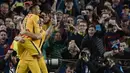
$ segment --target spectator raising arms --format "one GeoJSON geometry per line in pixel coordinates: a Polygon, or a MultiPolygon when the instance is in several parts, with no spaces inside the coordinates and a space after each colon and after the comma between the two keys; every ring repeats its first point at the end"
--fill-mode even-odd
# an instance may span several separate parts
{"type": "Polygon", "coordinates": [[[19,73],[27,69],[27,73],[29,70],[33,73],[40,73],[41,71],[46,73],[51,72],[53,65],[58,65],[58,70],[55,70],[59,73],[113,73],[111,72],[120,73],[130,73],[129,65],[130,62],[128,61],[130,53],[129,51],[130,45],[130,40],[129,36],[130,32],[130,5],[129,0],[0,0],[0,72],[9,73],[12,71],[15,73],[16,67],[19,73]],[[21,65],[27,65],[25,62],[32,63],[33,60],[35,63],[33,62],[32,66],[26,67],[25,66],[22,68],[21,65]],[[69,62],[76,62],[75,66],[69,62]],[[29,47],[27,42],[31,44],[29,47]],[[32,40],[33,44],[30,43],[32,40]],[[46,62],[47,64],[47,69],[46,66],[46,62]],[[35,68],[29,68],[33,67],[35,68]],[[58,63],[57,61],[58,58],[58,63]]]}

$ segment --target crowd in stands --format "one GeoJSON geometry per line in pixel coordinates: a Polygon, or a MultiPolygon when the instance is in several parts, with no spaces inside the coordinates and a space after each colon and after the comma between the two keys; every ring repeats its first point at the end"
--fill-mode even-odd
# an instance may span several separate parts
{"type": "Polygon", "coordinates": [[[55,59],[68,60],[68,62],[66,61],[62,62],[62,63],[56,71],[55,69],[55,73],[114,73],[130,73],[130,60],[129,62],[130,56],[130,4],[129,6],[130,2],[129,0],[0,0],[0,73],[15,73],[15,70],[19,61],[19,59],[17,55],[16,49],[12,48],[11,48],[14,38],[19,34],[20,30],[20,25],[21,25],[24,18],[29,12],[30,11],[30,7],[36,4],[40,6],[41,11],[39,15],[40,19],[38,23],[38,24],[43,27],[41,28],[46,31],[51,25],[55,25],[46,39],[42,45],[42,52],[45,60],[50,59],[55,59]]]}

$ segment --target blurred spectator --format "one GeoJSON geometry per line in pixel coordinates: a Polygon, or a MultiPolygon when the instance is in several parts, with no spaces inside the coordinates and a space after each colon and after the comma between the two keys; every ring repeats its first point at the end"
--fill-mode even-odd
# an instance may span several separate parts
{"type": "MultiPolygon", "coordinates": [[[[9,45],[7,39],[8,39],[7,36],[7,32],[3,30],[1,30],[0,33],[0,60],[4,59],[5,56],[8,50],[9,45]]],[[[5,61],[5,65],[4,63],[5,66],[3,70],[1,70],[5,72],[3,73],[7,73],[9,70],[8,61],[5,61]]]]}
{"type": "Polygon", "coordinates": [[[74,8],[74,4],[73,0],[65,0],[64,3],[65,6],[63,10],[64,13],[74,16],[76,16],[80,13],[75,9],[77,8],[74,8]]]}
{"type": "Polygon", "coordinates": [[[51,8],[52,4],[57,0],[40,0],[41,5],[40,6],[41,11],[45,12],[46,13],[50,13],[51,12],[51,8]]]}
{"type": "Polygon", "coordinates": [[[85,6],[91,1],[89,0],[78,0],[80,5],[80,8],[81,10],[85,8],[85,6]]]}
{"type": "Polygon", "coordinates": [[[62,39],[60,32],[55,31],[55,32],[52,33],[52,35],[48,40],[48,44],[46,44],[44,48],[47,48],[45,49],[49,51],[48,55],[49,53],[49,56],[47,57],[54,58],[62,58],[61,53],[63,50],[65,46],[64,40],[63,42],[62,39]]]}
{"type": "Polygon", "coordinates": [[[129,36],[130,30],[130,24],[129,26],[130,21],[128,20],[122,20],[121,26],[122,30],[123,32],[124,30],[124,33],[128,36],[129,36]]]}
{"type": "Polygon", "coordinates": [[[20,30],[16,29],[15,23],[12,22],[14,21],[10,18],[6,18],[5,20],[5,24],[7,28],[7,33],[9,38],[8,38],[10,42],[10,45],[14,39],[15,36],[18,35],[19,31],[20,30]]]}
{"type": "Polygon", "coordinates": [[[7,66],[6,63],[6,62],[10,56],[10,55],[12,52],[13,51],[8,51],[2,60],[1,58],[0,61],[0,72],[2,73],[4,71],[4,72],[5,73],[8,73],[8,69],[7,70],[5,66],[7,66]],[[5,69],[7,72],[6,72],[3,70],[5,69]]]}
{"type": "Polygon", "coordinates": [[[122,37],[124,34],[123,32],[117,29],[118,27],[112,23],[113,24],[108,24],[108,28],[106,29],[108,29],[106,33],[105,34],[104,39],[105,43],[104,41],[105,45],[106,52],[107,51],[109,51],[114,50],[114,49],[116,45],[118,49],[119,46],[118,45],[120,41],[119,41],[122,37]]]}
{"type": "Polygon", "coordinates": [[[75,73],[75,63],[68,63],[64,66],[66,67],[64,68],[58,72],[55,73],[75,73]]]}
{"type": "Polygon", "coordinates": [[[72,40],[69,42],[69,46],[65,49],[64,50],[62,54],[61,54],[63,59],[78,59],[80,50],[77,46],[74,40],[72,40]]]}
{"type": "Polygon", "coordinates": [[[96,24],[97,24],[98,17],[97,16],[94,11],[94,9],[92,5],[87,5],[86,8],[86,18],[88,22],[95,25],[96,24]]]}
{"type": "Polygon", "coordinates": [[[0,21],[0,25],[3,25],[4,23],[4,21],[1,17],[0,21]]]}
{"type": "Polygon", "coordinates": [[[0,43],[1,47],[0,45],[1,48],[0,51],[1,49],[0,53],[1,51],[0,55],[2,59],[7,52],[8,47],[7,40],[7,35],[6,31],[2,30],[0,32],[0,43]]]}
{"type": "Polygon", "coordinates": [[[65,73],[75,73],[75,66],[72,62],[72,64],[67,64],[66,68],[65,73]]]}
{"type": "Polygon", "coordinates": [[[92,59],[96,59],[98,57],[103,56],[104,52],[105,52],[103,44],[103,41],[101,39],[97,38],[95,34],[96,32],[96,28],[94,26],[90,25],[87,30],[87,34],[82,41],[81,47],[82,49],[85,48],[89,48],[90,51],[92,55],[92,59]]]}
{"type": "Polygon", "coordinates": [[[2,3],[0,6],[0,18],[4,20],[5,20],[5,19],[8,15],[9,9],[9,5],[6,3],[2,3]]]}
{"type": "Polygon", "coordinates": [[[0,24],[0,30],[8,31],[7,30],[7,29],[6,25],[2,24],[1,26],[0,24]]]}
{"type": "Polygon", "coordinates": [[[106,58],[102,60],[97,59],[99,60],[95,60],[91,59],[91,55],[90,51],[86,48],[85,48],[81,51],[80,56],[80,58],[77,63],[76,72],[79,73],[105,73],[103,72],[108,73],[113,73],[111,72],[118,73],[123,73],[122,69],[121,71],[120,68],[121,70],[120,66],[119,66],[113,61],[114,60],[110,58],[106,58]],[[100,64],[100,60],[101,62],[103,64],[100,64]]]}
{"type": "Polygon", "coordinates": [[[120,43],[119,50],[118,48],[119,52],[115,55],[114,56],[114,57],[122,59],[129,59],[130,57],[128,56],[130,53],[130,48],[129,48],[127,43],[123,40],[121,40],[120,43]]]}
{"type": "MultiPolygon", "coordinates": [[[[42,48],[43,50],[43,54],[45,59],[50,58],[57,58],[61,60],[62,58],[63,62],[59,68],[59,73],[75,73],[74,71],[75,69],[72,64],[68,64],[68,62],[76,62],[77,60],[77,67],[76,72],[79,73],[85,73],[85,69],[87,73],[110,73],[114,72],[117,73],[121,73],[124,71],[119,70],[125,62],[115,60],[126,59],[124,60],[129,59],[129,54],[130,54],[129,50],[130,46],[130,40],[129,36],[130,32],[130,24],[129,26],[130,20],[129,22],[130,16],[130,5],[128,0],[0,0],[0,36],[1,34],[0,41],[0,45],[1,49],[0,54],[0,61],[4,65],[0,64],[1,69],[5,70],[7,71],[3,73],[9,73],[9,70],[14,70],[15,73],[15,68],[17,65],[17,60],[16,56],[9,51],[10,56],[9,56],[7,51],[8,51],[10,45],[14,39],[19,33],[21,24],[25,24],[23,21],[24,18],[29,12],[30,7],[36,4],[40,6],[41,11],[39,15],[40,17],[39,21],[37,23],[43,28],[40,28],[44,30],[47,32],[49,31],[47,30],[50,26],[55,25],[53,30],[52,28],[46,38],[42,48]],[[92,57],[86,57],[89,52],[91,56],[92,57]],[[109,58],[112,57],[116,59],[109,58]],[[84,49],[84,48],[88,48],[89,49],[84,49]],[[50,33],[53,32],[52,34],[50,33]]],[[[122,68],[125,70],[124,73],[130,73],[128,68],[122,68]]]]}
{"type": "Polygon", "coordinates": [[[75,30],[71,31],[71,29],[70,30],[69,32],[68,30],[68,41],[73,40],[74,40],[77,46],[81,49],[80,47],[82,40],[86,34],[86,30],[88,27],[88,25],[86,21],[80,21],[82,22],[78,22],[80,23],[75,26],[73,27],[75,28],[72,27],[73,25],[71,26],[70,24],[70,28],[74,28],[73,29],[75,30]]]}
{"type": "Polygon", "coordinates": [[[112,0],[112,5],[113,9],[117,12],[118,15],[121,19],[121,15],[123,4],[122,6],[123,2],[122,4],[121,0],[112,0]]]}
{"type": "Polygon", "coordinates": [[[122,11],[122,17],[121,15],[122,20],[129,20],[130,18],[129,8],[128,5],[124,5],[122,11]]]}

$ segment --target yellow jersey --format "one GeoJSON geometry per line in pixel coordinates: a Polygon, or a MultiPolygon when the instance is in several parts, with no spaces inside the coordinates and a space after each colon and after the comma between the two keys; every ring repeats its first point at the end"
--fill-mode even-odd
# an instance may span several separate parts
{"type": "MultiPolygon", "coordinates": [[[[23,22],[24,26],[24,28],[25,30],[35,34],[39,34],[40,32],[39,20],[39,16],[34,14],[28,14],[25,18],[23,22]]],[[[30,39],[30,41],[34,42],[35,46],[37,46],[38,49],[38,45],[35,44],[40,43],[41,40],[33,40],[29,37],[25,35],[24,34],[24,38],[26,38],[30,39]]]]}
{"type": "Polygon", "coordinates": [[[25,30],[30,32],[33,33],[40,33],[40,31],[39,27],[40,29],[39,24],[39,16],[34,14],[28,14],[24,19],[23,21],[24,27],[25,30]]]}
{"type": "MultiPolygon", "coordinates": [[[[28,31],[35,34],[35,33],[39,33],[42,34],[43,36],[42,36],[42,39],[39,39],[39,40],[33,40],[29,37],[25,35],[22,35],[24,37],[24,39],[27,39],[29,40],[28,43],[27,43],[27,40],[25,44],[24,47],[28,47],[28,49],[31,48],[31,47],[34,48],[35,47],[35,49],[37,49],[37,51],[39,51],[39,55],[41,53],[41,48],[44,41],[45,39],[46,32],[40,28],[39,24],[38,24],[39,23],[39,16],[33,14],[30,14],[25,17],[24,21],[23,21],[23,24],[24,24],[24,30],[27,30],[28,31]],[[29,43],[30,40],[32,44],[32,46],[29,47],[27,44],[29,43]],[[32,47],[33,45],[34,47],[32,47]],[[27,44],[26,43],[27,43],[27,44]]],[[[21,59],[32,60],[33,59],[32,56],[30,54],[26,49],[24,49],[19,52],[23,52],[20,57],[21,59]],[[25,56],[27,56],[25,57],[25,56]]],[[[21,49],[24,48],[22,46],[19,49],[21,48],[21,49]]],[[[15,48],[14,49],[16,49],[17,52],[17,49],[15,48]]],[[[13,43],[14,44],[14,43],[13,43]]],[[[16,44],[16,43],[15,43],[16,44]]],[[[16,46],[15,46],[16,47],[16,46]]],[[[31,51],[31,50],[30,50],[31,51]]]]}

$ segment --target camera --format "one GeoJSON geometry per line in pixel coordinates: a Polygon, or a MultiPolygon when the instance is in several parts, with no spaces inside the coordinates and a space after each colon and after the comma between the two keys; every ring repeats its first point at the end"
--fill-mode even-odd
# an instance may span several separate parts
{"type": "Polygon", "coordinates": [[[114,62],[114,61],[111,57],[107,57],[105,58],[99,58],[98,61],[98,66],[102,66],[100,67],[105,66],[110,67],[114,62]]]}
{"type": "Polygon", "coordinates": [[[85,52],[81,52],[81,56],[86,56],[86,53],[85,52]]]}
{"type": "Polygon", "coordinates": [[[86,57],[90,58],[90,52],[88,51],[82,51],[81,53],[81,57],[86,57]]]}

